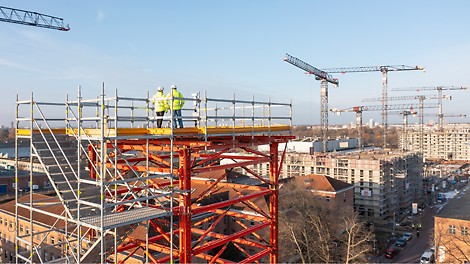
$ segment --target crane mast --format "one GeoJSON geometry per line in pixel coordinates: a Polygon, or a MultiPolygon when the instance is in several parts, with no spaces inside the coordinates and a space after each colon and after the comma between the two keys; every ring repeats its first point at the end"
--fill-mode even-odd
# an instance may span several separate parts
{"type": "Polygon", "coordinates": [[[45,28],[58,30],[63,31],[70,31],[69,25],[65,26],[62,18],[52,16],[30,11],[23,10],[0,6],[0,21],[19,24],[32,26],[45,28]]]}
{"type": "Polygon", "coordinates": [[[388,71],[405,71],[424,70],[424,67],[418,66],[413,67],[404,65],[389,65],[385,66],[377,66],[355,67],[350,67],[330,68],[326,68],[321,70],[328,73],[338,73],[361,72],[382,72],[382,116],[383,138],[383,147],[385,150],[387,143],[388,115],[387,117],[388,101],[387,102],[388,94],[388,71]]]}
{"type": "Polygon", "coordinates": [[[467,90],[467,87],[461,86],[462,87],[456,86],[426,86],[424,87],[411,87],[397,88],[393,88],[392,91],[418,91],[416,92],[423,91],[436,90],[438,91],[439,103],[440,107],[438,109],[438,127],[439,131],[442,131],[443,127],[443,121],[444,117],[442,109],[442,101],[443,97],[442,92],[444,90],[467,90]]]}
{"type": "Polygon", "coordinates": [[[330,74],[322,70],[318,69],[303,61],[299,59],[288,54],[287,53],[283,60],[305,71],[309,74],[312,74],[316,76],[316,80],[321,80],[321,119],[322,141],[322,152],[327,152],[327,145],[328,123],[328,83],[338,86],[339,84],[338,79],[333,78],[330,74]]]}
{"type": "MultiPolygon", "coordinates": [[[[384,107],[381,105],[377,105],[373,106],[356,106],[344,109],[333,108],[329,110],[333,113],[340,114],[344,112],[356,112],[356,126],[358,141],[359,148],[363,149],[362,128],[363,124],[362,123],[363,118],[362,117],[362,111],[381,111],[384,107]]],[[[396,105],[387,105],[386,111],[393,110],[403,110],[404,119],[405,121],[405,113],[416,114],[415,110],[414,112],[415,105],[411,104],[398,104],[396,105]]],[[[422,106],[422,108],[436,108],[439,106],[435,104],[427,104],[422,106]]],[[[407,126],[407,120],[406,123],[407,126]]]]}
{"type": "MultiPolygon", "coordinates": [[[[443,98],[451,100],[450,96],[440,94],[440,95],[437,96],[433,95],[425,95],[405,96],[389,97],[388,100],[419,100],[419,137],[420,141],[419,142],[419,146],[420,152],[423,152],[424,148],[423,141],[424,143],[424,100],[431,100],[440,99],[440,102],[442,102],[442,98],[443,98]]],[[[364,101],[378,101],[381,99],[379,98],[368,98],[363,100],[364,101]]],[[[442,104],[443,103],[438,103],[438,108],[442,110],[442,104]]]]}
{"type": "Polygon", "coordinates": [[[416,115],[418,113],[411,108],[410,110],[407,110],[395,113],[392,112],[391,114],[397,114],[402,115],[403,119],[403,120],[402,127],[403,125],[402,132],[403,136],[402,145],[402,151],[407,151],[408,142],[408,116],[412,115],[416,115]]]}

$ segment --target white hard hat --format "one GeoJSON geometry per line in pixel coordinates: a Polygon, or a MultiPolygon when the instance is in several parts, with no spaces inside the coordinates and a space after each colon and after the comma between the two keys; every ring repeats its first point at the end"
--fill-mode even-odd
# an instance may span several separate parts
{"type": "Polygon", "coordinates": [[[171,87],[172,89],[176,89],[178,88],[174,85],[172,85],[171,87]]]}
{"type": "Polygon", "coordinates": [[[160,85],[157,89],[157,91],[162,91],[165,89],[161,86],[160,85]]]}

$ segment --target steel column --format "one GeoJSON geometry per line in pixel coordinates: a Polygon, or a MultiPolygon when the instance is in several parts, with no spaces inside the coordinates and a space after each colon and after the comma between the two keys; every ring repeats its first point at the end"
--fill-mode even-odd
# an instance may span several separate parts
{"type": "Polygon", "coordinates": [[[270,144],[270,156],[271,160],[269,166],[270,164],[270,187],[271,191],[270,200],[270,215],[271,219],[270,226],[270,243],[272,250],[270,253],[270,263],[278,263],[278,178],[279,174],[278,159],[278,143],[274,142],[270,144]]]}
{"type": "Polygon", "coordinates": [[[190,169],[191,160],[190,149],[186,147],[180,150],[180,173],[179,188],[182,193],[179,198],[179,205],[180,209],[179,214],[180,223],[179,224],[180,228],[179,239],[180,248],[179,246],[180,263],[191,263],[192,250],[191,247],[191,167],[190,169]]]}

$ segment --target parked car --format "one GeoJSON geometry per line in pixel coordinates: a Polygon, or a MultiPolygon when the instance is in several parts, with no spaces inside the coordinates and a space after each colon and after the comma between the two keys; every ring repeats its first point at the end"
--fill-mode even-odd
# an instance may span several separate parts
{"type": "Polygon", "coordinates": [[[385,252],[384,256],[386,257],[384,258],[392,259],[394,258],[398,251],[394,248],[388,248],[385,252]]]}
{"type": "Polygon", "coordinates": [[[434,263],[435,259],[434,258],[434,252],[433,252],[429,250],[425,252],[424,252],[421,257],[420,259],[420,263],[424,264],[433,263],[434,263]]]}
{"type": "Polygon", "coordinates": [[[405,247],[407,243],[405,238],[402,237],[398,239],[395,243],[396,246],[399,247],[405,247]]]}
{"type": "Polygon", "coordinates": [[[412,233],[404,233],[402,237],[407,241],[411,240],[412,238],[412,233]]]}

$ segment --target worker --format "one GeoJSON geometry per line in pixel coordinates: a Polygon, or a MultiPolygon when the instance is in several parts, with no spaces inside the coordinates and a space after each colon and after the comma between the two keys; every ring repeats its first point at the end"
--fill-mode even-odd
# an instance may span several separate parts
{"type": "Polygon", "coordinates": [[[157,93],[153,96],[152,101],[152,102],[154,106],[155,112],[157,116],[157,127],[160,128],[162,127],[162,123],[164,114],[168,111],[169,108],[167,99],[165,95],[164,94],[164,88],[160,85],[157,89],[157,93]]]}
{"type": "Polygon", "coordinates": [[[183,128],[183,124],[182,117],[181,109],[183,108],[185,102],[183,98],[183,95],[178,91],[176,86],[172,84],[170,93],[167,96],[170,109],[171,110],[173,111],[173,128],[177,128],[177,124],[175,123],[178,123],[179,128],[183,128]]]}

